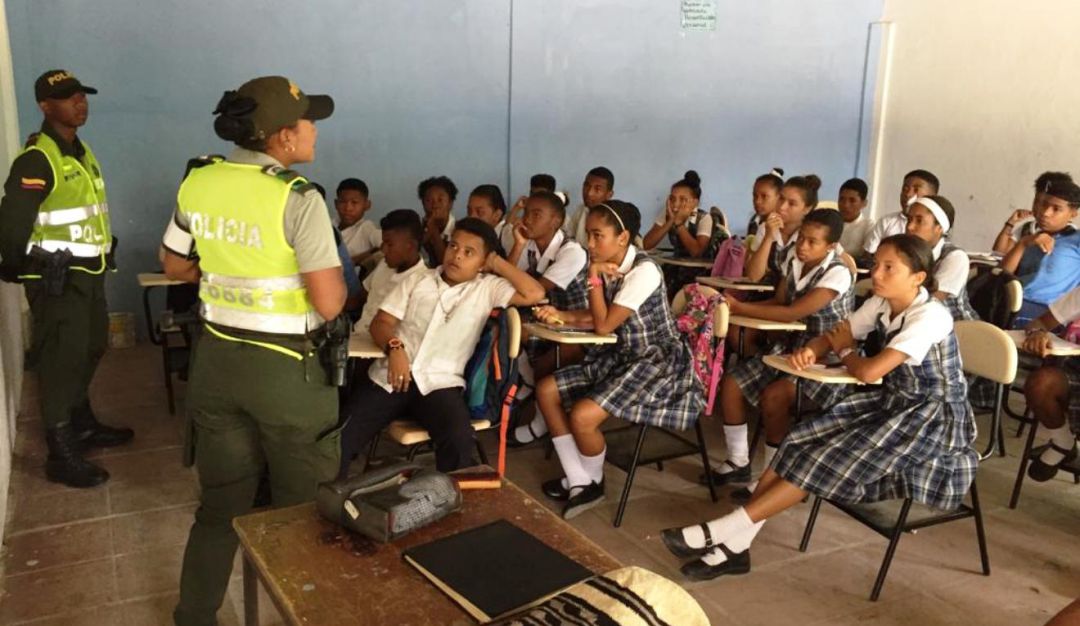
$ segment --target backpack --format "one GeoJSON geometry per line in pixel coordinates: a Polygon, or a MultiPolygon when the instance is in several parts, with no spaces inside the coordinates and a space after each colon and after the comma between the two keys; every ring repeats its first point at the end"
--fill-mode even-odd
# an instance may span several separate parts
{"type": "Polygon", "coordinates": [[[710,274],[715,277],[736,278],[743,275],[746,252],[746,248],[737,236],[732,236],[721,243],[718,248],[710,274]]]}
{"type": "Polygon", "coordinates": [[[465,398],[472,420],[487,420],[500,428],[498,471],[501,476],[505,469],[505,448],[509,418],[519,386],[518,360],[509,358],[510,345],[509,314],[507,309],[495,309],[491,313],[483,328],[475,350],[466,365],[464,375],[466,383],[465,398]]]}
{"type": "Polygon", "coordinates": [[[724,368],[723,363],[725,342],[719,342],[714,349],[713,325],[715,308],[723,302],[723,296],[719,294],[705,295],[696,284],[692,283],[684,289],[688,303],[676,321],[676,328],[686,335],[691,349],[692,361],[695,373],[706,391],[705,415],[712,415],[718,384],[724,368]]]}
{"type": "Polygon", "coordinates": [[[1010,329],[1012,322],[1013,314],[1009,309],[1009,304],[1006,297],[1005,285],[1017,277],[1006,272],[994,270],[980,273],[966,284],[966,290],[969,302],[981,320],[986,321],[1002,329],[1010,329]]]}

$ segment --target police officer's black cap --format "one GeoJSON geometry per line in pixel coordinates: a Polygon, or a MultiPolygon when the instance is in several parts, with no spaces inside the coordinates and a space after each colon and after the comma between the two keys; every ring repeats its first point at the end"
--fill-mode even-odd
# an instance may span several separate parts
{"type": "Polygon", "coordinates": [[[328,118],[334,110],[334,102],[329,95],[308,95],[303,92],[290,80],[281,76],[266,76],[253,79],[243,84],[236,92],[239,97],[252,99],[256,106],[250,116],[254,124],[257,138],[262,139],[285,127],[295,125],[300,119],[317,120],[328,118]]]}
{"type": "Polygon", "coordinates": [[[80,92],[87,94],[97,94],[97,89],[84,85],[70,72],[60,69],[46,71],[36,79],[34,87],[36,101],[40,102],[49,99],[66,99],[80,92]]]}

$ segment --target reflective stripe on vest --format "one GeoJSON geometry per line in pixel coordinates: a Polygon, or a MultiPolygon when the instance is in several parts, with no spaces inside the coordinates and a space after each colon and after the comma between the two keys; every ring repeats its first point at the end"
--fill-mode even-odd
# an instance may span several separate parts
{"type": "Polygon", "coordinates": [[[226,162],[219,162],[192,170],[181,186],[178,196],[179,213],[184,216],[199,251],[201,275],[199,292],[204,320],[224,326],[265,333],[301,335],[323,323],[309,302],[294,251],[286,239],[284,229],[284,211],[292,188],[289,183],[263,171],[259,166],[226,162]]]}
{"type": "Polygon", "coordinates": [[[101,203],[67,209],[59,209],[48,212],[39,212],[37,219],[37,224],[41,226],[51,226],[68,225],[87,220],[92,217],[102,214],[108,214],[108,206],[105,202],[101,203]]]}

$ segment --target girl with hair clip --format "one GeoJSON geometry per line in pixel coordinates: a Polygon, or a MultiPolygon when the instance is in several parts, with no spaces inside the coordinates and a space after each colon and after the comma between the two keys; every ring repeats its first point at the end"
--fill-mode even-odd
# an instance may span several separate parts
{"type": "MultiPolygon", "coordinates": [[[[779,208],[781,203],[781,192],[784,182],[783,178],[784,170],[775,166],[770,172],[757,177],[754,183],[752,196],[754,213],[748,225],[747,234],[747,239],[754,237],[760,232],[769,214],[776,212],[779,208]]],[[[755,241],[751,240],[749,245],[753,246],[755,241]]]]}
{"type": "Polygon", "coordinates": [[[967,320],[980,319],[968,300],[966,289],[970,267],[969,256],[945,237],[955,224],[955,209],[949,200],[943,196],[931,195],[913,198],[908,202],[906,233],[920,238],[931,246],[934,262],[932,274],[939,288],[932,295],[946,305],[954,320],[967,320]]]}
{"type": "Polygon", "coordinates": [[[700,580],[750,572],[750,546],[766,520],[797,504],[809,493],[839,502],[856,503],[910,497],[933,508],[955,510],[973,483],[979,458],[973,448],[975,426],[951,316],[943,304],[930,295],[938,290],[931,275],[933,264],[931,248],[919,238],[905,234],[885,238],[876,251],[872,275],[874,295],[848,319],[789,356],[792,366],[801,369],[813,366],[830,353],[836,354],[852,375],[867,383],[882,378],[882,383],[852,393],[819,417],[798,423],[786,437],[770,467],[764,473],[748,504],[727,515],[699,525],[663,530],[662,539],[672,554],[690,560],[681,567],[687,577],[700,580]],[[875,354],[857,354],[855,343],[873,333],[880,334],[884,347],[875,354]]]}
{"type": "Polygon", "coordinates": [[[565,476],[543,483],[544,494],[565,504],[562,517],[569,519],[600,503],[604,497],[603,465],[606,451],[604,436],[599,427],[611,415],[632,422],[682,430],[694,425],[704,405],[703,389],[693,369],[690,350],[676,326],[668,304],[662,274],[657,264],[632,244],[640,226],[640,214],[633,204],[613,200],[591,207],[586,219],[590,263],[588,271],[588,309],[563,311],[547,306],[538,308],[535,315],[543,322],[590,329],[599,334],[615,333],[616,344],[586,350],[582,363],[565,367],[539,381],[537,388],[537,403],[544,416],[565,476]]]}
{"type": "MultiPolygon", "coordinates": [[[[851,315],[854,304],[851,273],[842,259],[838,244],[843,228],[843,218],[837,210],[814,210],[807,215],[801,226],[798,240],[785,262],[783,277],[775,294],[770,300],[761,302],[742,302],[736,299],[727,300],[732,314],[783,322],[803,321],[808,328],[803,332],[787,334],[769,350],[772,354],[788,353],[832,328],[851,315]]],[[[750,481],[751,470],[745,402],[759,409],[765,425],[766,436],[765,465],[769,464],[788,429],[791,409],[795,398],[795,383],[764,363],[760,355],[741,361],[722,378],[720,393],[727,458],[713,474],[713,482],[719,485],[750,481]]],[[[847,392],[846,386],[820,384],[803,381],[802,394],[814,407],[829,408],[847,392]]]]}

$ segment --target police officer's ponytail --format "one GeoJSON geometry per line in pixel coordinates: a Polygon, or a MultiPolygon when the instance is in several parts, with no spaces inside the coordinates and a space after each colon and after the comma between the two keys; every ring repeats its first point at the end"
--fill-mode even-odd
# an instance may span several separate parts
{"type": "Polygon", "coordinates": [[[256,101],[250,97],[240,96],[237,91],[225,91],[213,112],[216,117],[214,121],[214,130],[219,137],[245,148],[258,150],[264,147],[264,141],[256,136],[255,123],[251,116],[257,106],[256,101]]]}

